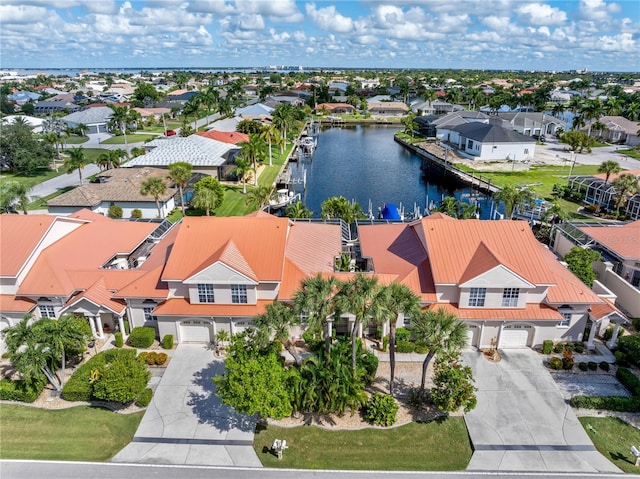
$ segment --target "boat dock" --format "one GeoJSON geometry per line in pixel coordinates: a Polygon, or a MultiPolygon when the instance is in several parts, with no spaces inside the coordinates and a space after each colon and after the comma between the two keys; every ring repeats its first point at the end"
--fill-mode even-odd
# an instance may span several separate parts
{"type": "Polygon", "coordinates": [[[445,170],[447,172],[453,175],[466,184],[481,191],[492,194],[501,190],[501,188],[492,183],[490,179],[484,178],[480,175],[464,171],[456,167],[449,159],[453,160],[451,150],[442,145],[434,144],[430,144],[431,148],[427,150],[416,145],[413,145],[395,136],[394,140],[422,158],[423,162],[426,161],[445,170]]]}

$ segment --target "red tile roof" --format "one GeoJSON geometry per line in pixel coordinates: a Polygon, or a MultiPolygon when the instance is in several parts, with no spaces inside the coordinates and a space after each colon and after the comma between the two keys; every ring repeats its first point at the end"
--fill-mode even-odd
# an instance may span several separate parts
{"type": "Polygon", "coordinates": [[[197,132],[196,135],[211,139],[222,142],[232,144],[236,144],[242,142],[249,142],[250,139],[248,135],[243,133],[237,132],[226,132],[214,130],[210,130],[205,132],[197,132]]]}
{"type": "Polygon", "coordinates": [[[602,226],[584,227],[578,228],[583,232],[623,258],[636,260],[640,259],[640,220],[620,226],[602,226]]]}
{"type": "Polygon", "coordinates": [[[28,300],[18,299],[13,295],[0,295],[0,311],[7,313],[13,312],[22,313],[26,313],[30,311],[36,307],[36,304],[28,300]]]}
{"type": "Polygon", "coordinates": [[[542,320],[555,321],[559,321],[563,319],[562,315],[554,309],[543,304],[527,304],[524,309],[505,309],[497,308],[493,309],[485,308],[459,308],[457,304],[443,303],[436,303],[428,307],[428,309],[435,310],[442,308],[448,313],[455,314],[459,319],[466,320],[494,320],[517,321],[537,321],[542,320]]]}
{"type": "Polygon", "coordinates": [[[56,219],[56,216],[44,215],[26,215],[2,214],[0,217],[0,276],[7,277],[16,277],[56,219]]]}
{"type": "Polygon", "coordinates": [[[253,317],[266,311],[266,306],[273,303],[274,301],[260,300],[255,304],[219,304],[215,303],[199,304],[191,304],[187,299],[179,298],[174,298],[166,301],[154,309],[154,315],[171,316],[204,316],[208,317],[215,316],[238,317],[253,317]]]}

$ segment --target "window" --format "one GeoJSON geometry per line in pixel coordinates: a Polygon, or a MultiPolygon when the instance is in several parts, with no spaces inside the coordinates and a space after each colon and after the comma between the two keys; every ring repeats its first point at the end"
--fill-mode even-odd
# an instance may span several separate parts
{"type": "Polygon", "coordinates": [[[56,319],[54,307],[50,305],[39,305],[39,309],[40,311],[41,317],[47,317],[52,319],[56,319]]]}
{"type": "Polygon", "coordinates": [[[570,325],[571,319],[571,313],[563,312],[561,314],[563,318],[563,320],[557,323],[557,327],[567,327],[567,329],[570,325]]]}
{"type": "Polygon", "coordinates": [[[484,307],[485,301],[486,292],[486,288],[471,288],[469,298],[469,307],[484,307]]]}
{"type": "Polygon", "coordinates": [[[214,294],[214,289],[212,284],[198,284],[198,297],[200,303],[215,303],[214,294]]]}
{"type": "Polygon", "coordinates": [[[154,307],[143,307],[144,317],[145,321],[157,321],[157,317],[156,316],[152,314],[154,309],[155,309],[155,305],[154,307]]]}
{"type": "Polygon", "coordinates": [[[506,288],[503,290],[502,305],[504,307],[516,307],[518,303],[519,293],[519,288],[506,288]]]}
{"type": "Polygon", "coordinates": [[[247,290],[246,285],[231,285],[232,303],[237,304],[247,304],[247,290]]]}

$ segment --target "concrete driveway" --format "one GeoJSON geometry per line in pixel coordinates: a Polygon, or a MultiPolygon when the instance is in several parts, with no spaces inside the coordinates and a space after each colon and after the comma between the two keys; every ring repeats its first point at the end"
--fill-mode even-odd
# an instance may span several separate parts
{"type": "Polygon", "coordinates": [[[252,447],[256,421],[254,417],[249,417],[221,404],[220,400],[215,394],[215,387],[212,381],[214,376],[224,371],[224,362],[214,358],[212,351],[206,345],[180,344],[174,353],[131,443],[118,453],[111,461],[117,462],[161,464],[263,467],[252,447]]]}
{"type": "Polygon", "coordinates": [[[538,354],[530,350],[501,351],[502,359],[499,363],[488,362],[478,351],[464,352],[464,361],[472,367],[476,382],[478,402],[477,408],[464,416],[475,453],[466,470],[479,471],[522,471],[590,473],[599,472],[613,473],[622,472],[597,451],[548,372],[544,367],[538,354]]]}

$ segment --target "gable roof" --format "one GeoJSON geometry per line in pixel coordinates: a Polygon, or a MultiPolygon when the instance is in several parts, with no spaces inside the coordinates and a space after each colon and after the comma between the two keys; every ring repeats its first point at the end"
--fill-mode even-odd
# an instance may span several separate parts
{"type": "Polygon", "coordinates": [[[580,227],[579,229],[605,247],[619,255],[621,258],[640,260],[640,220],[622,225],[612,225],[602,226],[580,227]]]}
{"type": "Polygon", "coordinates": [[[114,113],[113,109],[105,106],[89,108],[72,113],[61,118],[64,121],[68,123],[92,125],[93,124],[102,124],[106,123],[110,120],[114,113]]]}
{"type": "Polygon", "coordinates": [[[153,147],[153,149],[144,155],[134,158],[128,162],[126,166],[167,166],[173,163],[182,161],[187,162],[194,166],[220,166],[226,162],[229,152],[239,149],[235,145],[196,135],[191,135],[187,137],[175,137],[167,139],[156,139],[144,145],[148,148],[153,147]]]}
{"type": "Polygon", "coordinates": [[[235,109],[235,115],[243,117],[253,117],[265,115],[266,116],[270,116],[275,109],[262,103],[255,104],[244,107],[235,109]]]}
{"type": "Polygon", "coordinates": [[[0,277],[16,277],[47,232],[56,220],[56,216],[44,215],[25,215],[3,214],[0,217],[0,251],[2,255],[0,263],[0,277]]]}
{"type": "Polygon", "coordinates": [[[457,132],[463,137],[480,142],[507,143],[531,143],[535,144],[536,140],[530,137],[521,134],[514,130],[509,130],[496,125],[476,122],[471,122],[458,125],[449,129],[457,132]]]}
{"type": "Polygon", "coordinates": [[[205,132],[197,132],[196,135],[200,136],[221,142],[225,143],[234,144],[234,145],[241,142],[249,142],[250,140],[249,135],[240,132],[234,131],[229,132],[225,131],[220,131],[213,129],[205,132]]]}

